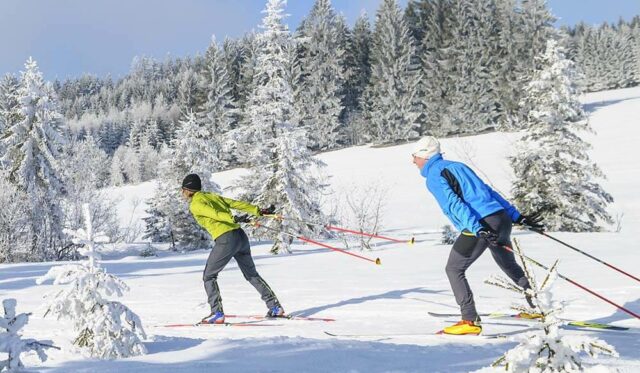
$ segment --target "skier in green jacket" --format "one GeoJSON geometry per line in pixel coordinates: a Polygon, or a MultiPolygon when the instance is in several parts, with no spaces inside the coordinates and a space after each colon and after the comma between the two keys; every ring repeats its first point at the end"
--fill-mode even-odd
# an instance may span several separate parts
{"type": "Polygon", "coordinates": [[[263,209],[248,203],[223,197],[217,194],[201,191],[201,180],[197,174],[190,174],[185,177],[182,183],[182,196],[189,201],[189,209],[198,224],[208,231],[216,243],[208,258],[203,275],[204,286],[212,312],[201,320],[205,323],[222,324],[225,320],[219,288],[217,282],[217,276],[231,259],[235,258],[246,280],[250,282],[259,292],[268,309],[267,317],[284,317],[284,311],[273,291],[257,272],[251,254],[249,242],[245,233],[238,223],[243,222],[249,222],[249,218],[245,215],[234,217],[230,209],[240,210],[255,216],[273,214],[275,210],[273,206],[263,209]]]}

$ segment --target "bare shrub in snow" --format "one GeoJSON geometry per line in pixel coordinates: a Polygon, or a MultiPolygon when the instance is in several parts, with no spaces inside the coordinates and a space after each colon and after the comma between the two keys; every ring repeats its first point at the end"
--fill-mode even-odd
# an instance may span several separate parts
{"type": "MultiPolygon", "coordinates": [[[[558,372],[573,372],[582,371],[587,368],[580,358],[580,354],[584,352],[593,357],[601,355],[619,356],[614,347],[602,340],[582,335],[561,335],[559,327],[563,320],[559,318],[563,310],[562,302],[555,300],[552,291],[552,287],[558,276],[557,271],[558,260],[551,267],[541,283],[537,281],[527,265],[526,260],[516,240],[514,240],[516,254],[522,263],[525,274],[529,280],[532,288],[525,291],[515,285],[509,280],[503,277],[495,277],[485,282],[525,295],[529,295],[542,316],[537,326],[537,331],[531,332],[518,338],[520,343],[493,363],[492,367],[481,371],[533,372],[545,373],[558,372]]],[[[601,371],[609,371],[606,367],[598,366],[593,368],[601,371]]],[[[525,307],[517,306],[513,308],[520,311],[526,311],[525,307]]]]}
{"type": "Polygon", "coordinates": [[[448,224],[442,227],[442,231],[441,244],[446,245],[450,245],[454,243],[457,238],[458,234],[458,232],[450,225],[448,224]]]}
{"type": "Polygon", "coordinates": [[[92,232],[89,208],[85,205],[86,228],[73,232],[75,237],[74,242],[84,246],[79,252],[89,258],[88,263],[74,264],[52,267],[49,272],[37,280],[38,285],[51,278],[54,284],[68,285],[56,293],[50,295],[45,316],[51,312],[59,318],[72,320],[74,329],[78,334],[73,343],[93,357],[105,359],[117,358],[143,354],[146,350],[140,339],[146,338],[140,319],[136,314],[120,302],[107,300],[107,296],[115,295],[121,297],[128,288],[125,283],[96,265],[99,256],[95,249],[96,243],[107,242],[108,238],[101,234],[92,232]]]}
{"type": "Polygon", "coordinates": [[[34,339],[22,339],[18,333],[22,327],[28,323],[29,314],[24,313],[16,315],[15,307],[16,309],[16,299],[3,299],[4,316],[0,318],[0,351],[8,355],[7,360],[0,360],[0,372],[14,372],[21,371],[24,366],[19,356],[24,352],[35,351],[42,362],[47,361],[47,356],[44,349],[53,347],[50,341],[38,341],[34,339]]]}
{"type": "MultiPolygon", "coordinates": [[[[376,234],[382,227],[383,217],[387,192],[387,188],[379,184],[370,184],[365,186],[349,188],[349,193],[345,195],[344,202],[340,204],[339,215],[339,221],[343,225],[357,231],[376,234]]],[[[359,245],[361,249],[371,249],[371,243],[372,237],[348,234],[339,234],[342,240],[347,248],[353,245],[359,245]]]]}

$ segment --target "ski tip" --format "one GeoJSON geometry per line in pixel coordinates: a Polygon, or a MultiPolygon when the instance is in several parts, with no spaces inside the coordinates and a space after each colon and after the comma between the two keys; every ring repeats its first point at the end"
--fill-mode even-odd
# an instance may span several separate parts
{"type": "Polygon", "coordinates": [[[333,337],[337,337],[337,335],[329,332],[328,331],[324,331],[325,334],[333,337]]]}
{"type": "Polygon", "coordinates": [[[380,258],[376,258],[375,260],[375,264],[377,265],[381,265],[381,261],[380,258]]]}

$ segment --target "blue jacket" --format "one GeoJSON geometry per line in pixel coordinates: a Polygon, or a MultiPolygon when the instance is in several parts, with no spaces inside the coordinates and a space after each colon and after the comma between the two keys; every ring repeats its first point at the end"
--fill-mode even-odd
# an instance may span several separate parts
{"type": "Polygon", "coordinates": [[[514,222],[520,215],[516,208],[483,182],[469,167],[462,163],[444,160],[442,154],[438,153],[429,159],[421,171],[421,175],[426,178],[426,184],[428,189],[433,195],[444,213],[459,231],[466,230],[475,234],[482,228],[480,220],[487,216],[504,209],[514,222]]]}

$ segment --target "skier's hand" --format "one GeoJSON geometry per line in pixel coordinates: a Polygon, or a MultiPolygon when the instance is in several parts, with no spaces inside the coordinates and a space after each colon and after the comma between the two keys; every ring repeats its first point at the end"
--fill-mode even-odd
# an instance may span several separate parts
{"type": "Polygon", "coordinates": [[[516,224],[521,225],[526,228],[540,231],[544,230],[544,226],[542,222],[541,212],[536,212],[529,215],[522,215],[516,220],[516,224]]]}
{"type": "Polygon", "coordinates": [[[482,239],[485,239],[491,246],[495,246],[499,245],[498,240],[498,234],[494,231],[488,228],[483,227],[478,231],[477,236],[482,239]]]}
{"type": "Polygon", "coordinates": [[[250,223],[251,221],[250,217],[248,215],[244,214],[242,215],[240,215],[234,216],[234,222],[237,223],[250,223]]]}
{"type": "Polygon", "coordinates": [[[260,212],[259,210],[261,216],[268,215],[273,215],[275,212],[275,207],[273,204],[266,208],[260,208],[260,212]]]}

